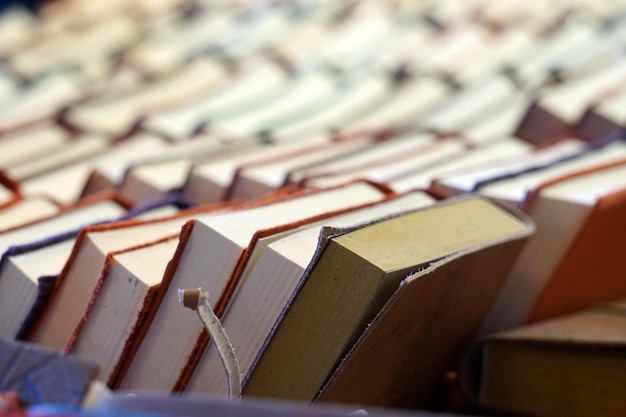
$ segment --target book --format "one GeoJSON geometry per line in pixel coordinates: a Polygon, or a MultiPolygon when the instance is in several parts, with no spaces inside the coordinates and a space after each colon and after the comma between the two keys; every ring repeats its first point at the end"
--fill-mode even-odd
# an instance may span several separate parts
{"type": "MultiPolygon", "coordinates": [[[[195,163],[205,163],[209,164],[218,162],[225,158],[255,150],[259,146],[257,141],[240,141],[231,142],[218,140],[210,135],[199,135],[192,140],[170,145],[157,155],[147,156],[129,163],[125,166],[123,179],[118,183],[118,187],[124,195],[137,202],[153,198],[157,198],[170,192],[180,191],[188,181],[191,170],[195,163]]],[[[102,168],[103,172],[111,168],[102,168]]],[[[211,202],[204,199],[203,203],[211,202]]]]}
{"type": "MultiPolygon", "coordinates": [[[[165,146],[162,139],[151,135],[137,135],[124,141],[114,143],[99,137],[77,139],[75,143],[85,151],[78,155],[73,152],[68,156],[64,150],[61,154],[53,153],[47,157],[34,161],[30,164],[38,171],[34,174],[21,180],[20,185],[22,192],[27,195],[39,194],[44,193],[64,205],[69,205],[79,200],[85,193],[85,189],[93,172],[101,165],[120,163],[141,153],[149,154],[151,149],[157,149],[165,146]],[[48,169],[42,169],[43,161],[47,161],[48,169]]],[[[120,172],[114,172],[111,168],[111,176],[120,176],[120,172]]],[[[105,192],[107,188],[92,191],[95,192],[105,192]]]]}
{"type": "Polygon", "coordinates": [[[10,97],[7,101],[11,105],[4,105],[0,111],[0,133],[4,134],[34,125],[36,123],[50,121],[59,114],[62,108],[83,97],[85,93],[82,87],[80,77],[70,72],[62,72],[42,76],[30,85],[17,93],[14,97],[10,97]]]}
{"type": "Polygon", "coordinates": [[[0,166],[5,170],[22,162],[45,154],[61,147],[67,146],[70,139],[68,133],[56,125],[48,123],[39,124],[27,129],[21,129],[11,134],[5,135],[0,143],[0,166]],[[24,141],[30,141],[31,143],[37,143],[37,146],[24,146],[24,141]]]}
{"type": "Polygon", "coordinates": [[[478,341],[466,354],[459,369],[461,381],[469,397],[485,410],[499,413],[552,416],[581,416],[591,414],[601,416],[617,416],[622,414],[626,408],[620,388],[623,384],[624,359],[623,354],[624,339],[625,305],[623,300],[587,308],[580,311],[543,320],[486,336],[478,341]]]}
{"type": "Polygon", "coordinates": [[[119,138],[129,133],[140,118],[153,111],[176,105],[179,102],[192,99],[202,93],[213,89],[226,75],[223,67],[207,58],[196,60],[179,73],[163,78],[159,82],[125,91],[119,94],[102,95],[73,107],[69,111],[66,116],[70,122],[82,129],[114,138],[119,138]],[[115,119],[115,123],[110,122],[115,119]]]}
{"type": "Polygon", "coordinates": [[[267,100],[278,88],[286,86],[288,81],[285,72],[277,65],[268,60],[246,60],[233,79],[215,93],[183,105],[158,112],[148,115],[142,126],[149,131],[164,135],[170,138],[181,139],[189,137],[209,123],[213,116],[218,118],[223,114],[243,112],[253,103],[267,100]]]}
{"type": "Polygon", "coordinates": [[[244,381],[243,395],[307,401],[314,400],[338,364],[338,371],[324,392],[329,401],[349,401],[352,395],[368,404],[391,403],[400,406],[407,401],[422,402],[427,392],[432,391],[435,379],[461,346],[470,340],[527,237],[532,233],[532,225],[480,198],[468,198],[445,202],[349,231],[336,231],[327,241],[307,270],[244,381]],[[437,339],[437,348],[428,361],[418,362],[409,360],[441,319],[447,336],[437,339]],[[364,373],[367,377],[348,378],[351,388],[341,390],[341,378],[349,372],[364,373]],[[437,311],[437,322],[430,320],[428,311],[437,311]],[[397,326],[404,329],[402,336],[395,332],[397,326]],[[469,263],[457,270],[456,262],[469,263]],[[352,347],[359,335],[361,342],[352,347]],[[405,374],[407,379],[396,380],[405,374]]]}
{"type": "MultiPolygon", "coordinates": [[[[415,209],[432,204],[435,200],[424,192],[414,192],[385,200],[371,206],[303,226],[267,243],[260,252],[254,262],[248,262],[240,278],[241,282],[224,312],[221,322],[235,351],[241,372],[245,376],[250,369],[254,358],[267,338],[274,323],[291,296],[300,278],[314,255],[322,227],[344,227],[371,221],[379,217],[415,209]]],[[[225,395],[227,386],[222,362],[212,343],[207,347],[188,384],[185,388],[185,392],[216,394],[225,395]]]]}
{"type": "Polygon", "coordinates": [[[97,378],[110,386],[115,386],[123,355],[133,346],[133,337],[142,325],[152,306],[169,260],[173,257],[178,243],[178,233],[160,239],[146,242],[137,247],[109,252],[107,261],[101,271],[99,281],[90,297],[89,306],[74,329],[65,349],[69,352],[97,363],[99,367],[97,378]]]}
{"type": "Polygon", "coordinates": [[[608,135],[623,128],[626,124],[626,117],[623,111],[623,104],[626,99],[626,93],[623,88],[613,92],[609,96],[601,98],[591,105],[586,111],[579,121],[576,130],[585,137],[599,137],[608,135]]]}
{"type": "Polygon", "coordinates": [[[179,233],[182,226],[186,221],[202,213],[209,213],[216,209],[220,210],[220,206],[207,206],[199,209],[191,209],[172,216],[148,220],[129,220],[122,222],[88,227],[81,230],[71,246],[71,253],[62,268],[43,311],[25,336],[26,340],[60,350],[69,349],[73,332],[93,304],[92,293],[103,286],[102,271],[108,264],[115,253],[137,247],[149,242],[179,233]]]}
{"type": "Polygon", "coordinates": [[[32,197],[19,199],[11,203],[0,208],[0,232],[4,232],[53,215],[59,212],[61,208],[56,204],[44,196],[34,196],[32,197]]]}
{"type": "MultiPolygon", "coordinates": [[[[613,162],[575,171],[565,175],[555,177],[538,186],[526,199],[524,207],[527,212],[534,220],[537,226],[537,233],[528,242],[482,326],[482,333],[498,331],[520,325],[527,321],[542,295],[552,284],[553,275],[566,265],[574,261],[569,257],[577,255],[570,252],[577,241],[585,242],[583,231],[587,229],[586,225],[596,213],[604,211],[598,205],[603,199],[613,195],[615,199],[626,184],[621,178],[624,172],[624,159],[613,162]]],[[[594,285],[581,283],[586,289],[574,296],[571,290],[560,290],[557,298],[566,303],[571,303],[578,298],[577,309],[596,302],[605,301],[613,295],[619,298],[619,291],[613,285],[615,278],[611,270],[618,260],[601,257],[596,260],[591,260],[585,255],[579,254],[585,262],[591,262],[590,266],[605,271],[600,279],[594,281],[594,285]],[[600,293],[604,293],[604,298],[598,298],[600,293]]],[[[581,275],[574,273],[568,275],[567,288],[575,284],[576,276],[580,283],[581,275]]],[[[612,252],[611,245],[599,245],[607,254],[612,252]]],[[[611,225],[619,231],[619,221],[611,225]]],[[[553,309],[559,303],[555,300],[551,302],[553,309]]],[[[618,251],[621,243],[615,242],[618,251]]],[[[567,312],[565,308],[558,312],[567,312]]]]}
{"type": "Polygon", "coordinates": [[[558,136],[574,129],[581,119],[585,111],[604,91],[614,89],[626,82],[626,78],[623,76],[625,63],[619,62],[602,70],[593,72],[589,75],[580,79],[559,85],[552,86],[541,92],[518,127],[517,135],[534,143],[538,143],[558,136]]]}
{"type": "Polygon", "coordinates": [[[315,220],[319,220],[381,200],[386,195],[375,187],[364,183],[356,183],[328,190],[310,190],[281,197],[268,199],[268,204],[217,216],[202,216],[186,225],[181,235],[181,241],[164,279],[168,281],[168,287],[163,287],[158,299],[159,305],[133,359],[128,357],[129,366],[118,388],[125,389],[149,389],[172,390],[181,375],[186,375],[192,370],[208,342],[208,338],[199,322],[189,319],[188,312],[181,309],[174,294],[178,288],[191,288],[202,286],[210,291],[212,304],[218,306],[218,316],[226,305],[237,285],[238,279],[259,240],[300,226],[315,220]]]}
{"type": "Polygon", "coordinates": [[[212,203],[230,199],[232,194],[231,189],[240,170],[246,166],[268,160],[287,159],[291,156],[303,154],[329,145],[331,138],[323,135],[304,138],[298,141],[274,144],[261,144],[258,148],[248,149],[241,152],[226,155],[216,160],[211,160],[206,163],[199,161],[193,166],[183,187],[182,194],[188,198],[199,203],[212,203]]]}
{"type": "MultiPolygon", "coordinates": [[[[300,148],[295,152],[258,160],[238,168],[228,190],[227,199],[235,199],[250,200],[261,197],[271,192],[289,184],[289,177],[291,172],[300,168],[320,164],[330,160],[335,160],[367,149],[377,140],[375,136],[365,134],[343,140],[329,141],[317,147],[300,148]]],[[[343,181],[340,185],[348,183],[350,181],[343,181]]],[[[322,185],[319,188],[329,188],[322,185]]]]}

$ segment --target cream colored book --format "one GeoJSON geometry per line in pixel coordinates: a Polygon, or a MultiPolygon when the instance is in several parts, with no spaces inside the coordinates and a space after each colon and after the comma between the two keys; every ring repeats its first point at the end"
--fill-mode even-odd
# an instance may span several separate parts
{"type": "Polygon", "coordinates": [[[139,36],[139,28],[136,22],[125,16],[118,16],[82,30],[69,30],[57,36],[53,36],[18,54],[11,61],[12,67],[21,75],[26,78],[31,78],[45,71],[66,66],[80,68],[87,76],[98,78],[104,75],[111,64],[109,60],[113,54],[121,50],[137,40],[139,36]]]}
{"type": "MultiPolygon", "coordinates": [[[[23,245],[16,246],[5,252],[0,269],[0,289],[9,288],[15,293],[19,293],[20,297],[2,298],[7,311],[11,308],[14,312],[10,318],[4,321],[1,331],[2,336],[24,338],[39,315],[38,311],[45,305],[48,295],[52,292],[57,280],[71,255],[81,228],[74,227],[53,235],[48,236],[44,239],[23,245]]],[[[170,217],[178,211],[169,205],[164,207],[147,210],[132,218],[138,220],[158,219],[166,216],[170,217]]],[[[88,223],[83,226],[90,230],[88,223]]]]}
{"type": "Polygon", "coordinates": [[[210,215],[214,210],[213,206],[197,210],[192,210],[164,218],[141,221],[130,221],[117,224],[89,227],[80,232],[72,248],[72,252],[57,281],[56,288],[37,324],[27,338],[32,341],[56,349],[65,349],[75,328],[80,321],[89,304],[94,287],[98,284],[99,277],[110,253],[140,246],[146,243],[178,233],[185,222],[200,215],[210,215]]]}
{"type": "Polygon", "coordinates": [[[617,161],[626,157],[626,144],[620,141],[606,145],[598,149],[591,149],[574,158],[560,162],[549,164],[544,168],[528,173],[515,176],[510,179],[503,179],[491,182],[481,187],[476,191],[482,195],[488,196],[502,202],[507,202],[513,204],[523,201],[527,194],[541,183],[557,177],[581,170],[617,161]]]}
{"type": "Polygon", "coordinates": [[[498,108],[494,110],[490,117],[480,118],[462,127],[459,133],[471,143],[479,146],[482,144],[513,136],[517,130],[526,113],[532,104],[532,98],[523,94],[517,95],[511,96],[501,104],[498,108]]]}
{"type": "MultiPolygon", "coordinates": [[[[97,379],[110,384],[116,379],[116,373],[120,371],[119,364],[129,345],[133,343],[132,337],[139,330],[151,309],[159,306],[154,302],[169,261],[173,257],[179,241],[177,235],[145,244],[135,248],[111,253],[107,263],[103,268],[99,280],[104,285],[96,287],[91,295],[92,302],[72,334],[70,345],[66,347],[69,352],[91,360],[99,365],[97,379]]],[[[87,288],[84,292],[89,292],[92,288],[87,288]]]]}
{"type": "Polygon", "coordinates": [[[582,116],[585,110],[602,94],[621,85],[626,84],[626,59],[594,73],[577,80],[572,80],[561,85],[547,89],[541,93],[537,101],[536,105],[540,106],[550,113],[564,121],[571,126],[575,126],[582,116]]]}
{"type": "Polygon", "coordinates": [[[285,8],[279,8],[270,13],[263,14],[256,19],[246,24],[240,24],[238,29],[241,33],[233,34],[234,40],[225,42],[221,41],[216,44],[222,48],[226,55],[237,61],[241,60],[253,55],[264,51],[271,47],[279,41],[284,38],[292,35],[299,26],[299,21],[291,16],[285,8]]]}
{"type": "Polygon", "coordinates": [[[348,121],[346,125],[341,127],[342,131],[349,132],[363,130],[382,130],[394,126],[406,124],[435,106],[442,104],[450,91],[450,87],[441,81],[433,78],[415,75],[411,80],[396,87],[392,97],[375,110],[352,121],[348,121]]]}
{"type": "Polygon", "coordinates": [[[375,111],[380,105],[384,106],[388,100],[392,99],[394,95],[393,83],[387,75],[374,73],[361,80],[347,82],[351,86],[345,91],[339,91],[324,105],[315,108],[310,111],[308,107],[263,121],[260,127],[262,132],[268,132],[270,138],[277,141],[297,140],[305,136],[343,131],[344,126],[356,120],[366,118],[370,112],[375,111]]]}
{"type": "Polygon", "coordinates": [[[195,288],[201,286],[210,292],[212,305],[227,296],[237,281],[230,281],[236,268],[245,266],[245,259],[253,248],[258,238],[296,227],[308,221],[328,216],[335,211],[346,210],[383,199],[382,192],[366,184],[355,184],[351,186],[308,194],[245,210],[240,210],[214,217],[201,217],[187,226],[187,238],[181,244],[184,251],[175,259],[170,271],[170,283],[166,293],[162,295],[161,304],[119,387],[123,389],[154,389],[171,390],[184,370],[193,359],[194,345],[202,341],[197,339],[203,329],[199,320],[189,320],[190,311],[184,311],[178,303],[176,295],[178,288],[195,288]]]}
{"type": "Polygon", "coordinates": [[[66,106],[76,101],[83,96],[82,80],[78,74],[69,72],[53,74],[45,76],[30,87],[24,90],[20,90],[0,107],[0,130],[7,131],[48,119],[56,115],[66,106]]]}
{"type": "Polygon", "coordinates": [[[533,47],[522,53],[511,64],[518,79],[525,84],[527,88],[533,89],[544,84],[550,75],[550,71],[556,66],[558,67],[559,60],[564,55],[577,48],[578,45],[590,38],[596,36],[596,28],[590,21],[583,19],[570,18],[566,20],[540,42],[535,43],[533,47]]]}
{"type": "Polygon", "coordinates": [[[475,166],[447,173],[438,177],[433,184],[435,188],[448,194],[455,195],[474,191],[480,184],[495,178],[504,177],[537,166],[547,165],[552,162],[579,155],[583,152],[586,146],[584,142],[574,139],[568,139],[548,147],[536,150],[530,150],[523,155],[516,155],[512,157],[505,157],[490,161],[489,164],[475,166]]]}
{"type": "Polygon", "coordinates": [[[4,40],[0,48],[1,55],[8,55],[18,50],[34,38],[37,33],[37,27],[39,23],[33,14],[25,8],[14,6],[4,11],[0,17],[0,38],[4,40]]]}
{"type": "Polygon", "coordinates": [[[153,111],[160,110],[196,98],[213,90],[227,76],[223,66],[207,58],[199,58],[174,75],[160,79],[158,82],[120,94],[98,98],[81,104],[72,108],[67,115],[69,121],[86,130],[116,137],[128,133],[135,123],[142,117],[153,111]]]}
{"type": "Polygon", "coordinates": [[[257,135],[266,127],[265,123],[273,118],[286,114],[295,109],[305,108],[332,94],[337,89],[335,79],[329,74],[314,71],[295,78],[289,82],[280,95],[276,96],[272,101],[249,112],[237,113],[230,116],[226,115],[212,120],[210,126],[212,132],[219,136],[248,137],[257,135]]]}
{"type": "Polygon", "coordinates": [[[230,188],[237,173],[241,168],[259,161],[270,159],[288,158],[290,156],[306,153],[314,150],[321,146],[328,146],[329,138],[325,135],[306,138],[298,141],[276,144],[267,144],[254,150],[235,153],[222,158],[204,163],[200,161],[194,165],[182,190],[184,196],[199,203],[214,203],[230,198],[230,188]]]}
{"type": "Polygon", "coordinates": [[[217,11],[213,13],[208,13],[189,24],[179,24],[166,31],[158,32],[137,45],[124,54],[124,60],[145,70],[156,75],[164,75],[172,72],[177,68],[183,66],[185,62],[193,53],[206,49],[219,40],[221,35],[236,26],[236,20],[227,13],[217,11]]]}
{"type": "Polygon", "coordinates": [[[288,77],[278,66],[266,60],[248,60],[242,64],[245,68],[236,74],[233,79],[215,93],[178,107],[150,114],[142,124],[148,130],[179,140],[189,137],[199,128],[208,122],[214,117],[218,117],[222,114],[242,112],[260,99],[270,98],[279,86],[288,84],[288,77]]]}
{"type": "Polygon", "coordinates": [[[19,87],[17,80],[15,80],[7,70],[0,70],[0,100],[5,100],[15,96],[19,87]]]}
{"type": "Polygon", "coordinates": [[[381,142],[375,142],[365,148],[318,163],[305,165],[300,169],[291,170],[288,175],[288,182],[305,186],[324,187],[336,185],[359,179],[365,179],[380,183],[385,183],[389,180],[434,159],[451,157],[454,153],[464,151],[466,147],[463,141],[453,139],[442,141],[430,134],[408,134],[381,142]]]}
{"type": "Polygon", "coordinates": [[[288,184],[290,172],[299,168],[313,165],[361,151],[371,146],[375,141],[374,137],[365,136],[354,139],[336,142],[330,142],[325,145],[304,153],[302,152],[296,155],[286,155],[286,157],[261,160],[241,168],[234,179],[230,191],[229,198],[234,199],[250,200],[264,196],[277,189],[288,184]]]}
{"type": "Polygon", "coordinates": [[[475,148],[466,149],[462,152],[456,152],[449,158],[437,158],[439,163],[423,165],[423,164],[417,165],[416,169],[392,180],[387,182],[387,185],[397,193],[402,193],[414,189],[427,188],[440,177],[445,177],[448,173],[460,171],[474,167],[484,166],[492,161],[496,161],[502,158],[508,158],[515,155],[522,156],[531,150],[532,146],[525,142],[515,138],[504,138],[490,143],[484,144],[475,148]]]}
{"type": "MultiPolygon", "coordinates": [[[[246,375],[250,369],[253,360],[268,336],[272,327],[312,258],[317,246],[321,227],[344,227],[428,205],[435,201],[424,192],[414,192],[399,197],[381,202],[375,205],[304,226],[287,233],[265,246],[254,263],[249,262],[242,275],[239,286],[224,313],[222,324],[235,350],[242,374],[246,375]]],[[[227,383],[221,360],[212,344],[206,350],[191,379],[186,391],[195,393],[226,394],[227,383]]]]}
{"type": "MultiPolygon", "coordinates": [[[[12,246],[17,246],[39,241],[64,232],[71,231],[92,223],[113,220],[121,216],[126,211],[117,203],[110,200],[105,200],[66,211],[57,215],[3,233],[0,239],[0,250],[7,256],[5,252],[12,246]]],[[[37,273],[45,269],[44,262],[30,262],[28,256],[24,256],[18,264],[13,264],[10,257],[5,261],[0,282],[0,309],[2,309],[1,334],[5,337],[14,337],[17,332],[22,321],[32,306],[37,294],[37,279],[44,274],[32,276],[33,281],[27,282],[15,277],[20,276],[23,268],[33,270],[37,273]]],[[[55,255],[58,255],[57,245],[51,251],[51,262],[58,262],[55,255]]],[[[68,248],[60,247],[59,251],[63,252],[68,248]]]]}
{"type": "Polygon", "coordinates": [[[70,140],[68,133],[57,126],[47,123],[43,123],[28,129],[23,129],[9,135],[5,135],[0,143],[0,165],[3,169],[23,163],[25,161],[39,158],[43,155],[48,154],[68,145],[70,140]],[[30,146],[25,146],[25,142],[30,142],[30,146]]]}
{"type": "Polygon", "coordinates": [[[204,141],[199,138],[194,141],[181,143],[182,146],[174,147],[167,157],[155,158],[138,162],[129,166],[120,187],[123,194],[127,196],[133,201],[137,202],[160,197],[172,191],[179,192],[186,184],[195,163],[203,163],[210,164],[233,155],[247,154],[258,149],[259,145],[255,142],[249,143],[227,143],[216,141],[215,138],[208,137],[204,141]]]}
{"type": "MultiPolygon", "coordinates": [[[[160,147],[164,145],[163,140],[157,137],[148,135],[139,135],[124,141],[113,144],[106,140],[99,138],[94,138],[97,149],[82,158],[75,157],[67,160],[63,164],[55,164],[55,169],[47,171],[39,171],[37,175],[29,177],[21,182],[21,190],[26,195],[46,194],[64,204],[70,204],[79,200],[90,175],[98,165],[122,161],[126,158],[139,155],[143,153],[148,153],[147,149],[160,147]]],[[[83,138],[76,143],[81,143],[89,138],[83,138]]],[[[52,158],[55,162],[59,160],[52,158]]]]}
{"type": "Polygon", "coordinates": [[[530,203],[527,211],[537,226],[537,233],[529,241],[521,253],[499,295],[482,325],[481,333],[490,333],[521,325],[526,321],[538,298],[548,284],[551,277],[566,256],[597,204],[602,198],[626,189],[626,171],[623,155],[620,164],[610,167],[593,170],[583,166],[580,171],[570,171],[558,179],[541,187],[530,203]]]}
{"type": "MultiPolygon", "coordinates": [[[[55,203],[43,196],[34,196],[20,199],[0,208],[0,232],[2,232],[48,217],[58,213],[61,208],[55,203]]],[[[1,199],[7,199],[3,195],[1,199]]]]}
{"type": "Polygon", "coordinates": [[[480,51],[480,55],[472,55],[470,59],[465,60],[459,59],[452,73],[456,81],[464,85],[470,84],[488,74],[492,74],[499,70],[505,65],[514,60],[517,56],[530,48],[537,40],[531,33],[520,28],[513,27],[509,27],[500,35],[490,39],[485,42],[485,48],[480,51]],[[458,65],[464,61],[466,65],[458,65]]]}
{"type": "Polygon", "coordinates": [[[14,165],[5,168],[7,175],[16,180],[22,181],[45,174],[56,169],[62,168],[68,164],[78,161],[89,159],[103,152],[109,145],[110,141],[102,137],[91,135],[85,135],[69,142],[63,146],[57,146],[49,152],[39,155],[36,158],[20,161],[14,165]]]}
{"type": "Polygon", "coordinates": [[[447,100],[433,112],[424,116],[415,119],[416,125],[442,132],[453,132],[459,130],[467,123],[478,117],[484,117],[506,102],[507,98],[518,93],[514,84],[503,76],[495,76],[482,79],[475,82],[461,90],[447,100]]]}

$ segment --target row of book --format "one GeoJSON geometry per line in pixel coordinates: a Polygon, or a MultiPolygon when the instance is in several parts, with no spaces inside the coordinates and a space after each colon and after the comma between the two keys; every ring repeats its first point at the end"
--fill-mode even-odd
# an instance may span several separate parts
{"type": "MultiPolygon", "coordinates": [[[[201,320],[179,303],[178,289],[207,289],[208,301],[234,349],[243,396],[380,407],[439,408],[450,399],[443,385],[476,338],[626,297],[623,281],[626,222],[625,65],[623,11],[617,3],[560,1],[548,12],[527,1],[497,6],[486,1],[404,2],[263,2],[243,4],[168,1],[94,4],[67,0],[46,5],[36,17],[16,9],[0,17],[0,38],[11,40],[0,47],[0,167],[2,171],[0,199],[0,335],[73,354],[99,365],[90,375],[114,390],[181,392],[225,396],[231,387],[220,353],[201,320]]],[[[507,360],[520,352],[492,349],[482,355],[483,383],[464,383],[467,394],[493,408],[534,413],[521,407],[557,383],[547,382],[523,396],[500,380],[528,381],[539,367],[520,366],[520,378],[507,374],[507,360]]],[[[28,374],[34,362],[10,360],[15,375],[28,374]]],[[[592,396],[602,404],[601,389],[592,396]]]]}

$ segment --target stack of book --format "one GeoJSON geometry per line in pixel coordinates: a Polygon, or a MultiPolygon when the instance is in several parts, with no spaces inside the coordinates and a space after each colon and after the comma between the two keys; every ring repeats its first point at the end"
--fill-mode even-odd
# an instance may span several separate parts
{"type": "MultiPolygon", "coordinates": [[[[36,16],[16,7],[0,16],[0,273],[0,336],[75,355],[97,365],[92,377],[114,391],[205,394],[374,407],[425,409],[453,408],[449,376],[467,351],[474,355],[495,333],[626,297],[626,134],[626,26],[620,2],[561,0],[547,9],[532,1],[306,1],[108,1],[64,0],[43,4],[36,16]],[[207,289],[208,301],[231,345],[242,386],[234,391],[215,342],[201,320],[178,301],[178,290],[207,289]]],[[[505,397],[498,378],[519,378],[502,371],[515,352],[498,348],[496,359],[483,361],[481,405],[531,414],[540,411],[515,408],[523,394],[505,397]]]]}

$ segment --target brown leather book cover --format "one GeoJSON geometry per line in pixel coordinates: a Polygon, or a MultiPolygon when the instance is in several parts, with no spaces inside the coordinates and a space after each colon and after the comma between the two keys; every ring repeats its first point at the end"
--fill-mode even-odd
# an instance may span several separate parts
{"type": "Polygon", "coordinates": [[[357,404],[394,407],[421,407],[433,406],[429,400],[436,397],[439,392],[445,371],[452,368],[463,351],[473,339],[480,324],[532,229],[526,218],[528,230],[503,242],[487,246],[479,247],[444,258],[405,280],[341,362],[319,394],[317,400],[323,402],[357,404]]]}

